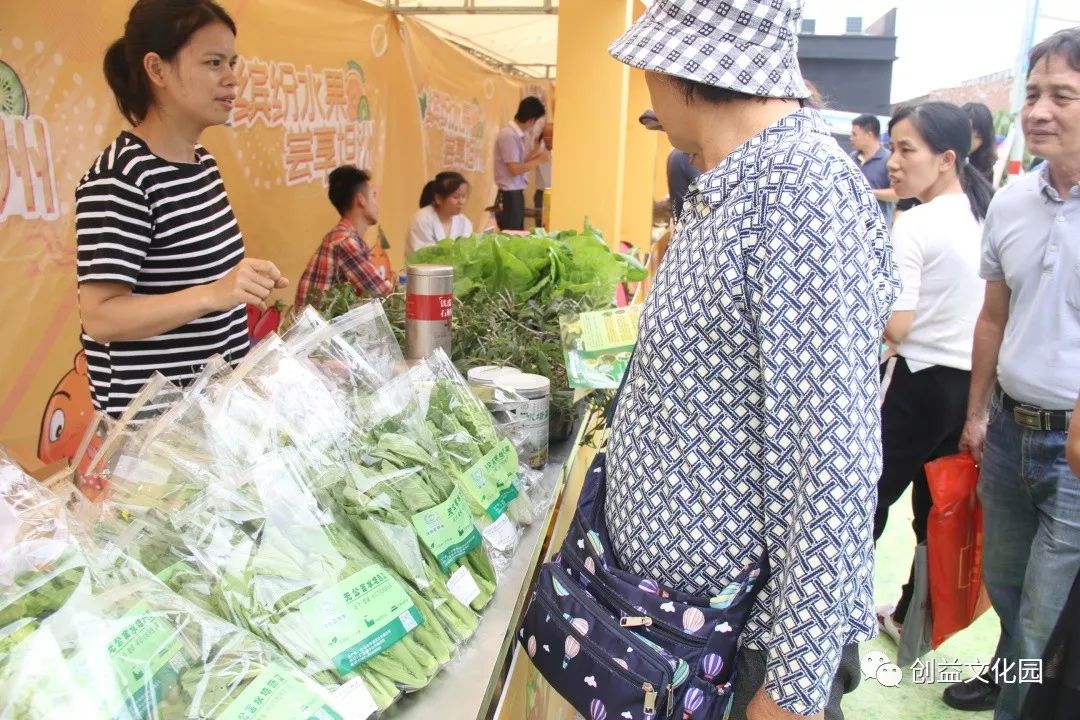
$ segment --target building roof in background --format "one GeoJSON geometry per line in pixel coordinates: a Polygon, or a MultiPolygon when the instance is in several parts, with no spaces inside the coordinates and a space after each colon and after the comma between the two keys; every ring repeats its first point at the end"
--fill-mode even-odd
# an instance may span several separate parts
{"type": "Polygon", "coordinates": [[[945,101],[960,105],[970,102],[979,102],[985,104],[993,112],[1010,109],[1010,105],[1013,76],[1012,71],[1004,71],[966,81],[959,86],[936,89],[927,94],[894,104],[894,108],[902,104],[915,103],[936,100],[945,101]]]}

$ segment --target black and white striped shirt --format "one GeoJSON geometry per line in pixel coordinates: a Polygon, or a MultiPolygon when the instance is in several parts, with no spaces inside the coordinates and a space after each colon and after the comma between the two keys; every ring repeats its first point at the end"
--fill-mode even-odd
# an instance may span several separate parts
{"type": "MultiPolygon", "coordinates": [[[[135,295],[167,294],[220,279],[244,258],[243,240],[215,160],[202,146],[195,146],[195,163],[171,163],[153,154],[141,139],[125,131],[97,159],[76,188],[77,271],[79,284],[94,282],[118,282],[131,286],[135,295]]],[[[227,311],[212,313],[165,333],[142,340],[99,343],[83,331],[81,338],[87,356],[94,406],[117,418],[156,370],[181,386],[191,381],[212,355],[219,354],[235,365],[249,349],[244,306],[227,311]]]]}

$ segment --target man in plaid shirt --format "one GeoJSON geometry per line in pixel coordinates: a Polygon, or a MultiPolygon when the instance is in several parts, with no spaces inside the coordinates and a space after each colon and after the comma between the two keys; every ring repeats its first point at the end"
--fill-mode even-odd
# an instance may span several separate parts
{"type": "Polygon", "coordinates": [[[315,301],[333,285],[345,282],[351,283],[359,296],[369,291],[382,295],[390,294],[394,287],[391,281],[382,277],[371,259],[371,252],[362,237],[370,226],[378,222],[378,191],[371,183],[370,174],[349,164],[333,169],[329,176],[329,199],[341,215],[341,221],[324,236],[317,251],[309,262],[298,284],[295,305],[299,307],[315,301]]]}

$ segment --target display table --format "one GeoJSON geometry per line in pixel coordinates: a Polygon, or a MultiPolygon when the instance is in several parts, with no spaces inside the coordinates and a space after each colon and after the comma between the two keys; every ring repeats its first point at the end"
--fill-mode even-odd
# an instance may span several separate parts
{"type": "Polygon", "coordinates": [[[520,621],[539,564],[547,555],[551,538],[560,515],[565,490],[579,459],[580,430],[568,440],[551,446],[548,464],[544,470],[546,485],[553,488],[553,501],[545,516],[525,530],[514,558],[502,575],[493,601],[483,614],[477,632],[463,650],[422,691],[401,698],[383,716],[395,720],[480,720],[492,717],[499,700],[516,644],[513,635],[520,621]]]}

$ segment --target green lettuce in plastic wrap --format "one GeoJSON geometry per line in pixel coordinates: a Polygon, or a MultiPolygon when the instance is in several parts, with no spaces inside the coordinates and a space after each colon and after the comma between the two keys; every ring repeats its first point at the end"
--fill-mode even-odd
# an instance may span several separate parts
{"type": "Polygon", "coordinates": [[[0,551],[0,719],[17,720],[76,717],[92,720],[193,720],[206,718],[266,720],[275,717],[320,717],[362,720],[377,709],[362,685],[354,684],[345,703],[305,676],[266,643],[183,600],[112,545],[103,549],[80,545],[68,531],[61,502],[0,457],[0,514],[5,515],[0,551]]]}
{"type": "MultiPolygon", "coordinates": [[[[380,345],[397,347],[379,304],[358,308],[364,311],[358,321],[320,325],[308,319],[313,328],[303,339],[287,341],[333,391],[335,397],[344,399],[351,430],[343,463],[326,471],[314,484],[380,557],[430,599],[437,615],[453,637],[462,641],[472,635],[479,621],[474,612],[489,603],[496,585],[495,571],[485,553],[464,499],[433,456],[436,451],[414,397],[409,377],[400,375],[384,383],[372,374],[364,359],[380,345]],[[357,334],[365,339],[356,343],[357,334]]],[[[381,353],[392,357],[394,350],[381,353]]]]}

